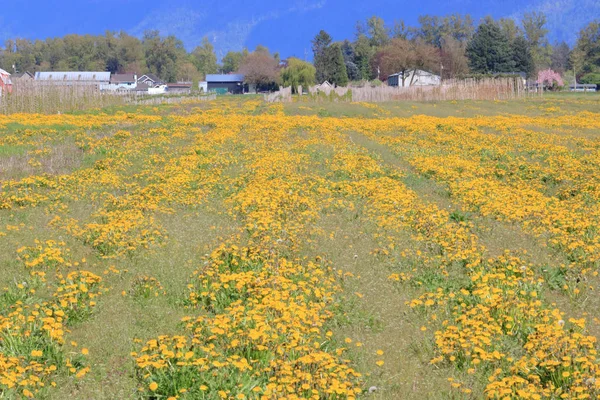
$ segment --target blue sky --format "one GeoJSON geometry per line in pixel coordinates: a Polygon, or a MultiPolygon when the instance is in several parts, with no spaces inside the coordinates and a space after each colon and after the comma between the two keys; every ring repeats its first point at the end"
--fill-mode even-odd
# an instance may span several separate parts
{"type": "Polygon", "coordinates": [[[71,33],[102,33],[106,30],[123,30],[139,36],[147,29],[158,29],[162,32],[175,34],[183,40],[187,48],[191,49],[206,35],[213,41],[220,56],[230,49],[238,50],[245,46],[253,49],[259,42],[285,57],[293,55],[303,58],[306,52],[310,53],[310,41],[320,29],[325,29],[337,40],[353,37],[355,22],[376,14],[390,24],[396,19],[403,19],[409,24],[416,24],[418,15],[429,14],[469,13],[477,20],[486,15],[517,18],[525,12],[533,10],[544,11],[548,16],[551,41],[564,40],[573,43],[580,28],[595,17],[600,17],[600,0],[421,0],[417,1],[395,0],[293,0],[287,1],[263,0],[257,1],[235,0],[222,1],[210,0],[197,1],[177,0],[170,1],[140,0],[81,0],[77,1],[33,0],[26,3],[12,2],[4,3],[0,24],[0,39],[11,37],[43,38],[71,33]]]}

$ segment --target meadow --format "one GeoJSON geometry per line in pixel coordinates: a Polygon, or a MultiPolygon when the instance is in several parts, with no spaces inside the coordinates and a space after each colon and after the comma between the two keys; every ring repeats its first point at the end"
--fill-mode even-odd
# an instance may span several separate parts
{"type": "Polygon", "coordinates": [[[217,100],[163,105],[116,106],[70,113],[0,115],[0,399],[445,399],[584,399],[600,397],[600,361],[598,354],[600,291],[600,96],[563,94],[511,101],[348,103],[266,103],[257,97],[220,96],[217,100]]]}

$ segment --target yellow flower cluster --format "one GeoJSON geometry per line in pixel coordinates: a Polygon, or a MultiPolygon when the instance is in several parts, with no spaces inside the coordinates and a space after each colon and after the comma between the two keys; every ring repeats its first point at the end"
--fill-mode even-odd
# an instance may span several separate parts
{"type": "MultiPolygon", "coordinates": [[[[243,127],[244,150],[238,153],[237,162],[244,171],[230,183],[229,195],[224,202],[231,216],[240,222],[242,229],[218,246],[194,274],[189,285],[189,296],[185,301],[189,310],[197,310],[200,315],[184,318],[181,334],[174,336],[163,336],[147,341],[141,349],[134,353],[139,375],[145,383],[140,390],[169,398],[202,397],[204,393],[218,393],[221,398],[355,398],[360,392],[360,374],[354,370],[344,356],[346,349],[336,344],[327,333],[326,325],[334,316],[338,294],[341,290],[338,280],[344,275],[341,271],[334,272],[331,266],[322,259],[308,260],[296,255],[300,244],[311,239],[311,224],[321,216],[319,212],[335,202],[333,187],[325,178],[327,171],[320,171],[319,160],[314,160],[314,146],[330,146],[342,143],[341,138],[328,128],[319,133],[311,127],[309,136],[290,136],[287,127],[281,125],[278,118],[262,117],[247,120],[243,127]],[[265,131],[269,133],[269,142],[264,141],[265,131]]],[[[210,121],[216,131],[233,123],[219,119],[210,121]]],[[[241,134],[234,135],[227,129],[225,140],[238,141],[241,134]]],[[[184,120],[187,125],[200,118],[195,116],[184,120]]]]}
{"type": "Polygon", "coordinates": [[[69,249],[65,247],[65,243],[49,240],[43,243],[36,239],[35,244],[37,245],[29,247],[25,246],[18,249],[19,259],[23,261],[24,265],[29,268],[41,269],[45,269],[65,267],[70,267],[71,265],[69,253],[69,249]]]}
{"type": "Polygon", "coordinates": [[[88,317],[95,305],[94,299],[101,293],[101,278],[89,272],[79,271],[69,273],[65,278],[59,273],[54,287],[53,299],[49,301],[38,302],[35,296],[36,288],[47,283],[43,273],[32,273],[33,279],[6,290],[0,299],[0,304],[3,308],[0,312],[0,392],[9,396],[17,394],[26,397],[36,397],[47,389],[48,385],[55,386],[55,382],[50,379],[61,370],[81,378],[89,371],[89,367],[83,367],[82,356],[66,356],[64,345],[69,326],[88,317]]]}

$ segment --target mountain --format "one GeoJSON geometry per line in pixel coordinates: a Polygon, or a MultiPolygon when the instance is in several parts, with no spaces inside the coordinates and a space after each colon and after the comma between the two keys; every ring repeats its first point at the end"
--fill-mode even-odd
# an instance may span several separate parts
{"type": "Polygon", "coordinates": [[[408,25],[416,25],[418,16],[424,14],[441,15],[453,13],[470,13],[476,21],[486,15],[519,19],[525,11],[541,11],[547,14],[550,41],[563,40],[573,44],[582,26],[600,15],[600,0],[507,0],[500,2],[493,0],[422,0],[418,2],[403,0],[293,0],[289,1],[261,0],[250,2],[243,0],[218,1],[214,0],[191,1],[187,0],[160,1],[150,0],[65,0],[33,0],[26,3],[10,2],[3,4],[3,12],[0,18],[0,40],[13,37],[43,38],[71,33],[96,34],[109,30],[124,30],[139,37],[147,29],[158,29],[164,34],[173,34],[182,39],[188,49],[192,49],[207,35],[214,44],[220,57],[230,50],[238,50],[244,47],[252,48],[261,43],[285,57],[292,55],[311,58],[310,41],[320,29],[325,29],[337,40],[353,37],[356,22],[374,15],[382,16],[391,25],[395,19],[403,19],[408,25]]]}

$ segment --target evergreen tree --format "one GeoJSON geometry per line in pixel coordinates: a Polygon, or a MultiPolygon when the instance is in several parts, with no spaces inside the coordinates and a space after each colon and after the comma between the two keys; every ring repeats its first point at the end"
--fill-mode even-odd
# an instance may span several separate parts
{"type": "Polygon", "coordinates": [[[513,58],[515,65],[515,72],[525,72],[529,78],[533,77],[535,71],[535,67],[532,55],[531,50],[527,41],[523,36],[517,36],[513,42],[512,46],[513,54],[513,58]]]}
{"type": "Polygon", "coordinates": [[[375,49],[371,47],[369,40],[364,34],[360,34],[354,44],[355,61],[353,62],[358,67],[360,79],[367,80],[371,78],[371,72],[370,65],[371,59],[375,53],[375,49]]]}
{"type": "Polygon", "coordinates": [[[472,72],[485,74],[503,72],[513,72],[515,67],[515,63],[513,59],[513,53],[511,50],[509,40],[497,24],[490,18],[486,18],[484,22],[480,24],[468,45],[466,52],[472,72]]]}
{"type": "Polygon", "coordinates": [[[553,52],[551,58],[551,68],[556,71],[562,74],[569,69],[569,58],[571,51],[570,46],[564,41],[556,44],[553,48],[553,52]]]}
{"type": "Polygon", "coordinates": [[[314,55],[314,64],[316,71],[316,79],[318,83],[322,83],[324,81],[328,79],[327,62],[326,51],[331,44],[332,40],[331,36],[322,29],[313,40],[312,43],[312,48],[314,55]]]}
{"type": "Polygon", "coordinates": [[[326,49],[327,68],[328,74],[328,81],[333,84],[340,86],[346,86],[348,83],[348,77],[343,55],[342,52],[341,47],[339,43],[334,43],[326,49]]]}

